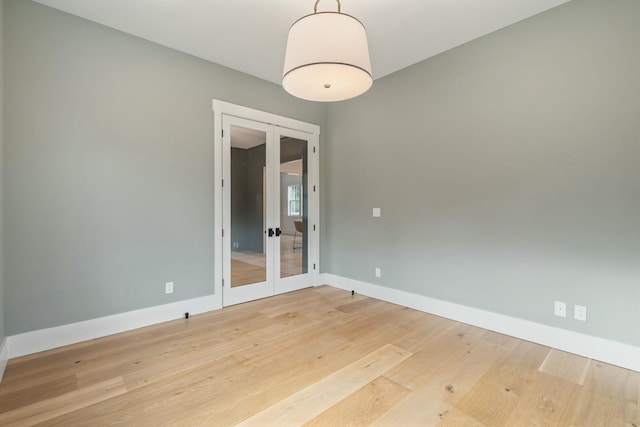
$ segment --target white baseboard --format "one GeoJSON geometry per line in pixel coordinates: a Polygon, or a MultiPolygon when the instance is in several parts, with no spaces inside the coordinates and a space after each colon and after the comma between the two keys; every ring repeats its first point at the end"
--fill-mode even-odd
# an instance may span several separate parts
{"type": "Polygon", "coordinates": [[[472,325],[593,359],[640,372],[640,347],[609,340],[504,315],[407,292],[351,279],[326,273],[322,273],[320,282],[338,288],[346,290],[354,290],[358,293],[375,298],[472,325]]]}
{"type": "MultiPolygon", "coordinates": [[[[355,290],[357,293],[490,330],[640,372],[640,347],[592,336],[449,302],[335,275],[322,273],[319,283],[346,290],[355,290]]],[[[7,337],[0,343],[0,382],[8,359],[118,333],[180,318],[187,312],[194,315],[222,308],[219,299],[212,295],[148,308],[86,321],[44,329],[7,337]]]]}
{"type": "Polygon", "coordinates": [[[0,344],[0,383],[2,380],[3,376],[7,363],[9,356],[8,345],[8,341],[6,337],[5,337],[0,344]]]}
{"type": "Polygon", "coordinates": [[[109,335],[181,318],[187,311],[192,315],[198,314],[221,308],[220,299],[212,295],[128,312],[90,320],[45,329],[33,331],[7,337],[3,346],[3,352],[8,353],[8,358],[13,358],[109,335]]]}

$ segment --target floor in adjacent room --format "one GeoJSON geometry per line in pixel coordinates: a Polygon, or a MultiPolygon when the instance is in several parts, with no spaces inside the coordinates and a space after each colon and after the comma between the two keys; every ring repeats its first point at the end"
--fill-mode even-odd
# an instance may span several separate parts
{"type": "Polygon", "coordinates": [[[40,425],[221,426],[238,424],[258,426],[323,425],[438,426],[640,426],[640,373],[602,363],[421,312],[329,287],[325,286],[298,291],[82,343],[10,360],[0,387],[0,425],[40,425]]]}
{"type": "MultiPolygon", "coordinates": [[[[231,287],[233,287],[262,282],[266,280],[266,257],[264,253],[260,253],[248,251],[231,250],[231,287]]],[[[304,250],[301,243],[302,238],[298,236],[298,242],[294,241],[294,236],[284,234],[280,236],[280,278],[295,276],[308,272],[303,263],[303,254],[304,250]]]]}

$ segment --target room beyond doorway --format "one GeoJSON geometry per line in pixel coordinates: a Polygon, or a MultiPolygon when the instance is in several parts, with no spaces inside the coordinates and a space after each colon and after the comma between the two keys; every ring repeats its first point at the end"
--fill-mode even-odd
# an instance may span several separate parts
{"type": "MultiPolygon", "coordinates": [[[[266,257],[261,253],[246,251],[232,251],[232,264],[231,269],[232,273],[231,282],[232,287],[253,283],[259,280],[261,274],[266,265],[266,257]]],[[[280,248],[281,272],[281,277],[289,277],[297,275],[303,272],[302,252],[300,248],[294,249],[294,235],[282,234],[280,248]]]]}

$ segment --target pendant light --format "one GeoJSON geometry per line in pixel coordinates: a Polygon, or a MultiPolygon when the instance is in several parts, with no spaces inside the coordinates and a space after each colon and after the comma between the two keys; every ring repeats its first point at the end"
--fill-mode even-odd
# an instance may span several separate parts
{"type": "Polygon", "coordinates": [[[362,23],[352,16],[341,13],[341,3],[337,0],[338,12],[317,12],[318,1],[314,5],[314,13],[301,18],[292,25],[289,31],[282,82],[284,89],[294,96],[307,100],[324,102],[345,100],[359,95],[367,91],[373,83],[366,32],[362,23]]]}

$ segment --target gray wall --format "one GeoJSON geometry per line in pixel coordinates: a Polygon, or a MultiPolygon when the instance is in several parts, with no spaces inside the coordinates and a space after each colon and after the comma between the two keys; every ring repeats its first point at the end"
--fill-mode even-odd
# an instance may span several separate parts
{"type": "Polygon", "coordinates": [[[249,149],[244,149],[231,147],[231,192],[230,196],[231,202],[231,236],[230,241],[239,244],[235,250],[263,253],[264,249],[264,236],[263,232],[264,222],[264,202],[263,198],[264,186],[264,168],[266,164],[266,143],[249,149]]]}
{"type": "Polygon", "coordinates": [[[3,17],[4,13],[4,0],[0,0],[0,345],[5,337],[5,301],[4,296],[5,292],[4,269],[4,236],[3,232],[4,216],[4,204],[3,206],[4,184],[3,178],[4,172],[3,156],[4,146],[4,65],[3,44],[4,22],[3,17]]]}
{"type": "Polygon", "coordinates": [[[213,294],[213,119],[210,100],[216,98],[324,126],[325,106],[293,99],[281,87],[54,10],[26,0],[10,0],[5,3],[5,198],[4,202],[5,226],[6,333],[10,335],[205,295],[213,294]],[[164,282],[175,281],[175,294],[164,295],[164,282]]]}
{"type": "Polygon", "coordinates": [[[640,346],[640,119],[640,2],[631,0],[576,0],[376,81],[371,91],[356,99],[329,106],[322,159],[324,235],[321,257],[324,271],[356,279],[640,346]],[[553,300],[573,304],[588,306],[588,323],[553,316],[553,300]],[[382,207],[382,218],[372,218],[371,208],[382,207]],[[382,279],[374,278],[374,267],[382,268],[382,279]]]}

